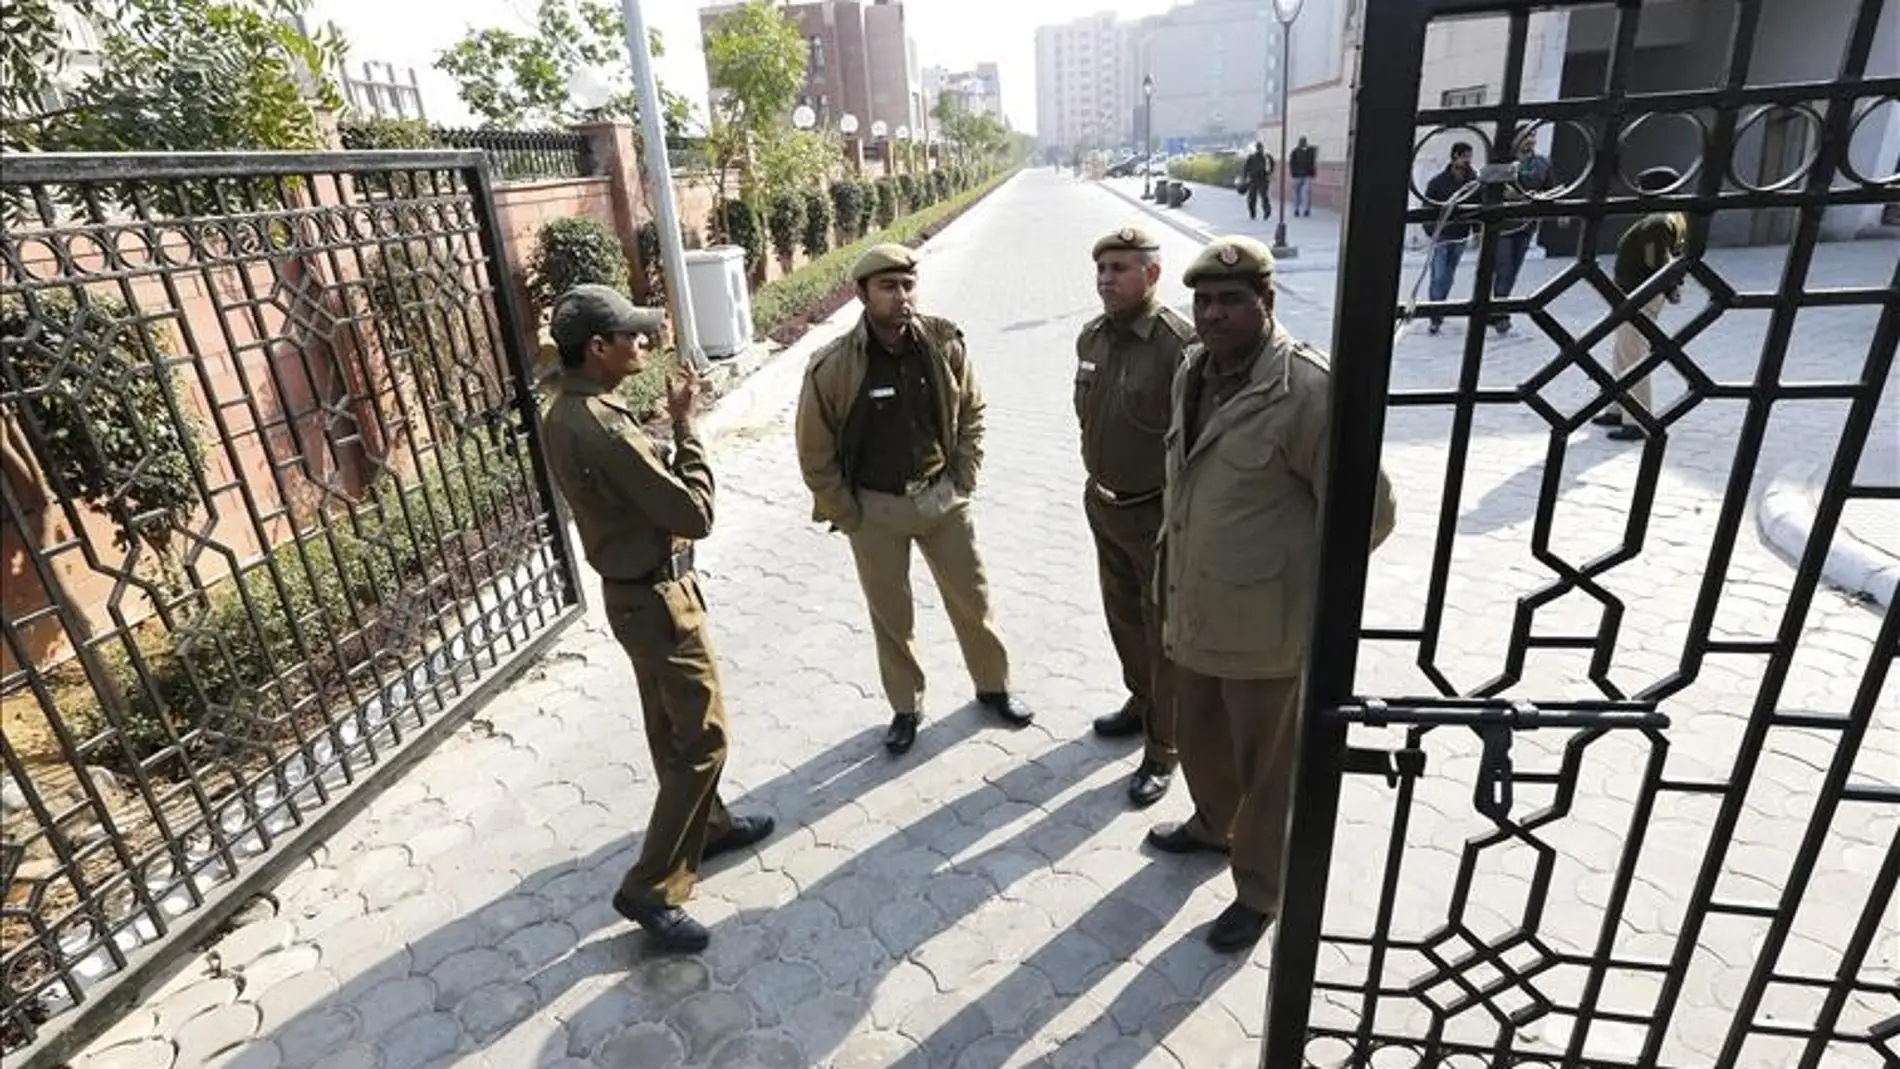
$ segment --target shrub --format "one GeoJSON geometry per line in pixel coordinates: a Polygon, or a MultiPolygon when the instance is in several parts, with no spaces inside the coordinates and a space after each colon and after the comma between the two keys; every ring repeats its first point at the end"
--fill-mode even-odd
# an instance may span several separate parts
{"type": "Polygon", "coordinates": [[[909,172],[897,177],[898,194],[901,202],[900,213],[913,212],[925,206],[922,197],[917,177],[909,172]]]}
{"type": "Polygon", "coordinates": [[[786,190],[773,194],[769,203],[767,223],[773,248],[782,264],[789,270],[804,231],[806,209],[804,196],[801,192],[786,190]]]}
{"type": "Polygon", "coordinates": [[[952,194],[950,173],[941,167],[929,175],[934,201],[941,201],[949,198],[952,194]]]}
{"type": "Polygon", "coordinates": [[[538,229],[535,249],[527,264],[527,280],[531,296],[542,310],[550,309],[561,293],[574,286],[584,284],[607,285],[621,292],[629,290],[630,269],[617,236],[604,225],[585,217],[568,217],[551,220],[538,229]]]}
{"type": "Polygon", "coordinates": [[[866,178],[859,180],[860,194],[860,212],[855,229],[855,235],[860,238],[871,232],[876,224],[878,197],[878,187],[874,180],[866,178]]]}
{"type": "Polygon", "coordinates": [[[807,256],[814,258],[823,254],[829,249],[833,221],[832,200],[823,189],[815,188],[805,191],[805,221],[802,243],[807,256]]]}
{"type": "MultiPolygon", "coordinates": [[[[649,220],[641,224],[637,232],[637,246],[648,301],[659,302],[665,292],[664,260],[660,244],[657,221],[649,220]]],[[[698,232],[683,222],[679,226],[682,245],[684,249],[698,249],[702,243],[698,232]]]]}
{"type": "Polygon", "coordinates": [[[39,290],[32,306],[13,298],[0,305],[0,335],[8,366],[2,388],[30,396],[27,405],[44,436],[42,461],[58,488],[113,519],[122,548],[139,539],[161,546],[190,520],[200,500],[196,475],[201,452],[194,424],[184,411],[170,355],[158,330],[115,296],[87,292],[82,302],[72,290],[39,290]]]}
{"type": "Polygon", "coordinates": [[[443,144],[426,121],[419,119],[371,118],[364,120],[347,122],[339,125],[338,131],[341,147],[351,150],[389,150],[438,148],[443,144]]]}
{"type": "Polygon", "coordinates": [[[860,236],[864,205],[863,187],[860,182],[846,177],[831,185],[830,193],[835,212],[836,222],[841,234],[847,241],[860,236]]]}
{"type": "Polygon", "coordinates": [[[709,229],[721,242],[740,246],[744,251],[748,276],[762,267],[766,251],[766,235],[751,205],[740,199],[730,199],[715,203],[709,222],[709,229]]]}
{"type": "Polygon", "coordinates": [[[899,214],[899,188],[894,179],[889,176],[877,178],[875,185],[875,213],[874,218],[877,226],[881,229],[890,227],[899,214]]]}
{"type": "Polygon", "coordinates": [[[416,238],[387,246],[368,260],[365,281],[387,355],[413,382],[431,414],[442,408],[449,420],[458,424],[465,417],[466,402],[451,372],[459,362],[478,367],[495,367],[493,344],[479,318],[472,323],[467,315],[444,314],[444,309],[458,309],[468,302],[467,293],[479,291],[479,280],[458,260],[457,251],[447,238],[416,238]],[[460,287],[450,280],[461,274],[460,287]]]}
{"type": "Polygon", "coordinates": [[[1174,161],[1168,165],[1168,174],[1175,179],[1231,188],[1241,172],[1244,160],[1238,156],[1201,154],[1174,161]]]}

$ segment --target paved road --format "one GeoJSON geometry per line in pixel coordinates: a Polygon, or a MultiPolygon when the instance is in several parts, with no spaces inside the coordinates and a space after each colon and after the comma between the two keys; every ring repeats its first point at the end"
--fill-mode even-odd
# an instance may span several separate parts
{"type": "MultiPolygon", "coordinates": [[[[1120,701],[1088,554],[1068,393],[1073,331],[1094,311],[1086,247],[1139,210],[1096,186],[1040,171],[1015,181],[928,246],[923,299],[965,325],[990,393],[990,460],[976,518],[1022,690],[1042,714],[1029,731],[1002,731],[973,710],[928,573],[917,569],[932,714],[916,751],[900,762],[884,757],[871,642],[843,542],[810,526],[789,440],[788,407],[720,442],[721,527],[702,554],[736,736],[727,792],[738,810],[772,810],[785,830],[759,853],[716,867],[695,906],[715,944],[700,960],[651,958],[604,902],[635,849],[652,787],[627,667],[596,612],[481,717],[379,799],[277,889],[278,915],[236,930],[73,1063],[76,1069],[480,1066],[987,1069],[1016,1065],[1214,1068],[1254,1065],[1264,1005],[1266,946],[1245,961],[1215,956],[1200,939],[1231,891],[1217,864],[1150,856],[1138,844],[1151,821],[1186,816],[1185,791],[1138,815],[1121,802],[1132,752],[1088,737],[1087,720],[1120,701]]],[[[1480,420],[1437,664],[1467,689],[1496,673],[1515,598],[1543,581],[1526,547],[1544,440],[1522,417],[1480,420]]],[[[1721,430],[1672,449],[1645,551],[1609,582],[1631,602],[1613,676],[1632,690],[1675,664],[1713,523],[1721,430]]],[[[1562,851],[1543,928],[1554,947],[1591,946],[1644,747],[1611,737],[1583,751],[1577,798],[1545,837],[1562,851]]],[[[1721,888],[1725,897],[1770,898],[1784,876],[1832,742],[1814,732],[1775,729],[1721,888]]],[[[1372,618],[1399,626],[1421,617],[1444,465],[1442,417],[1395,418],[1388,464],[1401,493],[1401,528],[1373,564],[1372,618]]],[[[1485,828],[1469,807],[1476,746],[1440,732],[1418,795],[1397,925],[1414,935],[1441,921],[1464,839],[1485,828]]],[[[1850,805],[1834,821],[1789,954],[1801,967],[1828,968],[1900,817],[1850,805]]],[[[1679,793],[1661,800],[1616,943],[1623,955],[1665,950],[1715,804],[1679,793]]],[[[1672,703],[1672,777],[1725,775],[1761,668],[1754,658],[1719,656],[1672,703]]],[[[1826,593],[1816,599],[1782,707],[1842,710],[1879,623],[1867,609],[1826,593]]],[[[1667,1064],[1703,1065],[1759,940],[1759,924],[1712,922],[1669,1042],[1667,1064]]],[[[1580,435],[1558,513],[1561,548],[1598,550],[1619,530],[1638,454],[1580,435]]],[[[1334,924],[1346,930],[1365,921],[1378,880],[1393,794],[1355,779],[1332,883],[1334,924]]],[[[1744,528],[1715,619],[1725,635],[1773,628],[1792,572],[1744,528]]],[[[1491,853],[1482,862],[1467,928],[1492,937],[1521,907],[1529,857],[1491,853]]],[[[1391,695],[1429,690],[1410,650],[1391,647],[1362,658],[1363,689],[1391,695]]],[[[1580,657],[1540,650],[1514,694],[1587,694],[1580,657]]],[[[1406,376],[1439,375],[1460,349],[1453,335],[1406,341],[1406,376]]],[[[1889,722],[1872,735],[1857,774],[1893,781],[1900,740],[1889,722]]],[[[1176,277],[1196,243],[1164,230],[1168,300],[1184,302],[1176,277]]],[[[1324,337],[1331,311],[1316,300],[1286,301],[1294,329],[1324,337]]],[[[1574,596],[1552,606],[1540,629],[1595,624],[1574,596]]],[[[1544,762],[1563,740],[1528,735],[1517,751],[1521,767],[1544,762]]],[[[1611,976],[1612,998],[1638,1000],[1650,982],[1635,974],[1611,976]]],[[[1580,969],[1552,972],[1553,998],[1573,997],[1580,969]]],[[[1890,933],[1872,966],[1891,978],[1900,950],[1890,933]]],[[[1396,983],[1425,970],[1415,953],[1387,966],[1396,983]]],[[[1324,966],[1340,979],[1353,962],[1330,950],[1324,966]]],[[[1521,786],[1519,806],[1543,805],[1549,793],[1521,786]]],[[[1624,1037],[1599,1029],[1591,1047],[1612,1050],[1624,1037]]],[[[1876,1064],[1850,1050],[1829,1066],[1876,1064]]]]}

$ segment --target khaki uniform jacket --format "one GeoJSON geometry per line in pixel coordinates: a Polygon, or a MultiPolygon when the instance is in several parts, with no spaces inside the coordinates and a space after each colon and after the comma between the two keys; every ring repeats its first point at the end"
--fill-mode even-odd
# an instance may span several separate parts
{"type": "Polygon", "coordinates": [[[1192,324],[1170,308],[1156,303],[1140,311],[1123,331],[1106,314],[1088,322],[1078,335],[1074,403],[1080,427],[1084,467],[1091,480],[1111,491],[1140,498],[1160,491],[1164,476],[1164,438],[1168,426],[1172,384],[1187,344],[1194,338],[1192,324]]]}
{"type": "Polygon", "coordinates": [[[692,435],[679,439],[670,468],[641,426],[633,409],[618,396],[580,374],[565,372],[544,412],[542,431],[553,479],[572,512],[588,562],[606,579],[629,581],[643,578],[669,559],[679,541],[704,538],[712,530],[714,481],[702,443],[692,435]]]}
{"type": "MultiPolygon", "coordinates": [[[[795,439],[802,475],[813,497],[812,520],[831,524],[848,533],[857,530],[862,514],[850,468],[857,445],[851,416],[868,369],[868,326],[862,318],[851,332],[820,349],[807,365],[796,412],[795,439]]],[[[962,332],[950,320],[920,315],[913,326],[928,355],[932,385],[938,407],[940,442],[954,488],[965,496],[974,490],[982,463],[985,403],[967,355],[962,332]]]]}
{"type": "MultiPolygon", "coordinates": [[[[1227,403],[1209,415],[1191,451],[1185,448],[1187,395],[1199,391],[1207,353],[1199,343],[1192,345],[1173,387],[1158,597],[1162,603],[1164,650],[1172,662],[1201,675],[1237,679],[1291,678],[1300,674],[1309,640],[1318,582],[1320,503],[1326,492],[1330,368],[1324,356],[1273,324],[1246,385],[1227,403]]],[[[1393,530],[1396,508],[1390,484],[1381,471],[1371,543],[1376,548],[1393,530]]]]}

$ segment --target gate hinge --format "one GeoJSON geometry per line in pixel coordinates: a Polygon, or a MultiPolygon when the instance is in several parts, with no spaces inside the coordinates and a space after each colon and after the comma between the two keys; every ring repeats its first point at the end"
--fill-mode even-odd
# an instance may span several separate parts
{"type": "Polygon", "coordinates": [[[1384,777],[1387,787],[1396,788],[1402,779],[1422,777],[1426,765],[1425,752],[1421,749],[1408,747],[1395,750],[1348,746],[1342,768],[1345,773],[1377,775],[1384,777]]]}

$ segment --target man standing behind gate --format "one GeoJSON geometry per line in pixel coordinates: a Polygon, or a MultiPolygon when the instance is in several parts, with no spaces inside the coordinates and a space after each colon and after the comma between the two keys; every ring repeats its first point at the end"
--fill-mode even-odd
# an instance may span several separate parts
{"type": "Polygon", "coordinates": [[[1129,696],[1119,711],[1094,721],[1095,732],[1107,738],[1145,735],[1144,757],[1129,785],[1130,801],[1142,808],[1164,796],[1176,765],[1173,689],[1167,663],[1160,650],[1160,619],[1154,599],[1155,541],[1160,529],[1165,446],[1171,384],[1193,326],[1156,298],[1161,268],[1158,243],[1147,232],[1129,226],[1100,239],[1093,248],[1097,288],[1105,313],[1084,326],[1077,340],[1076,409],[1086,472],[1085,511],[1094,540],[1107,624],[1129,696]]]}
{"type": "Polygon", "coordinates": [[[705,624],[705,603],[694,574],[691,541],[711,533],[714,480],[693,425],[696,379],[668,384],[677,456],[666,464],[638,424],[635,412],[612,391],[624,378],[642,369],[647,341],[661,326],[658,310],[636,308],[625,296],[606,286],[582,285],[560,296],[549,324],[564,369],[542,427],[552,477],[572,512],[587,559],[602,578],[603,600],[612,631],[632,662],[659,789],[638,859],[611,900],[616,912],[640,925],[666,950],[698,950],[708,945],[709,933],[680,908],[690,897],[701,861],[757,843],[774,830],[770,817],[733,817],[716,791],[726,755],[727,732],[720,679],[705,624]]]}
{"type": "Polygon", "coordinates": [[[913,597],[909,579],[911,546],[918,545],[938,584],[980,703],[1014,727],[1028,726],[1034,715],[1008,692],[1008,656],[991,614],[987,576],[976,547],[969,502],[982,461],[984,403],[960,331],[951,321],[916,313],[917,261],[908,247],[886,243],[863,252],[851,269],[865,313],[853,331],[816,352],[806,370],[796,415],[796,445],[803,478],[814,498],[813,518],[847,533],[872,620],[882,686],[894,713],[884,744],[895,755],[915,745],[926,684],[915,650],[913,597]]]}
{"type": "MultiPolygon", "coordinates": [[[[1330,369],[1323,354],[1291,338],[1273,317],[1272,253],[1257,241],[1229,236],[1209,244],[1188,269],[1198,338],[1174,384],[1166,463],[1160,596],[1165,654],[1176,664],[1177,738],[1195,814],[1188,822],[1152,829],[1148,842],[1166,852],[1229,851],[1238,900],[1215,921],[1207,939],[1217,950],[1239,951],[1255,944],[1278,914],[1298,723],[1300,683],[1318,586],[1319,511],[1327,490],[1330,369]]],[[[1371,542],[1376,547],[1391,532],[1396,512],[1390,486],[1381,472],[1371,542]]]]}

